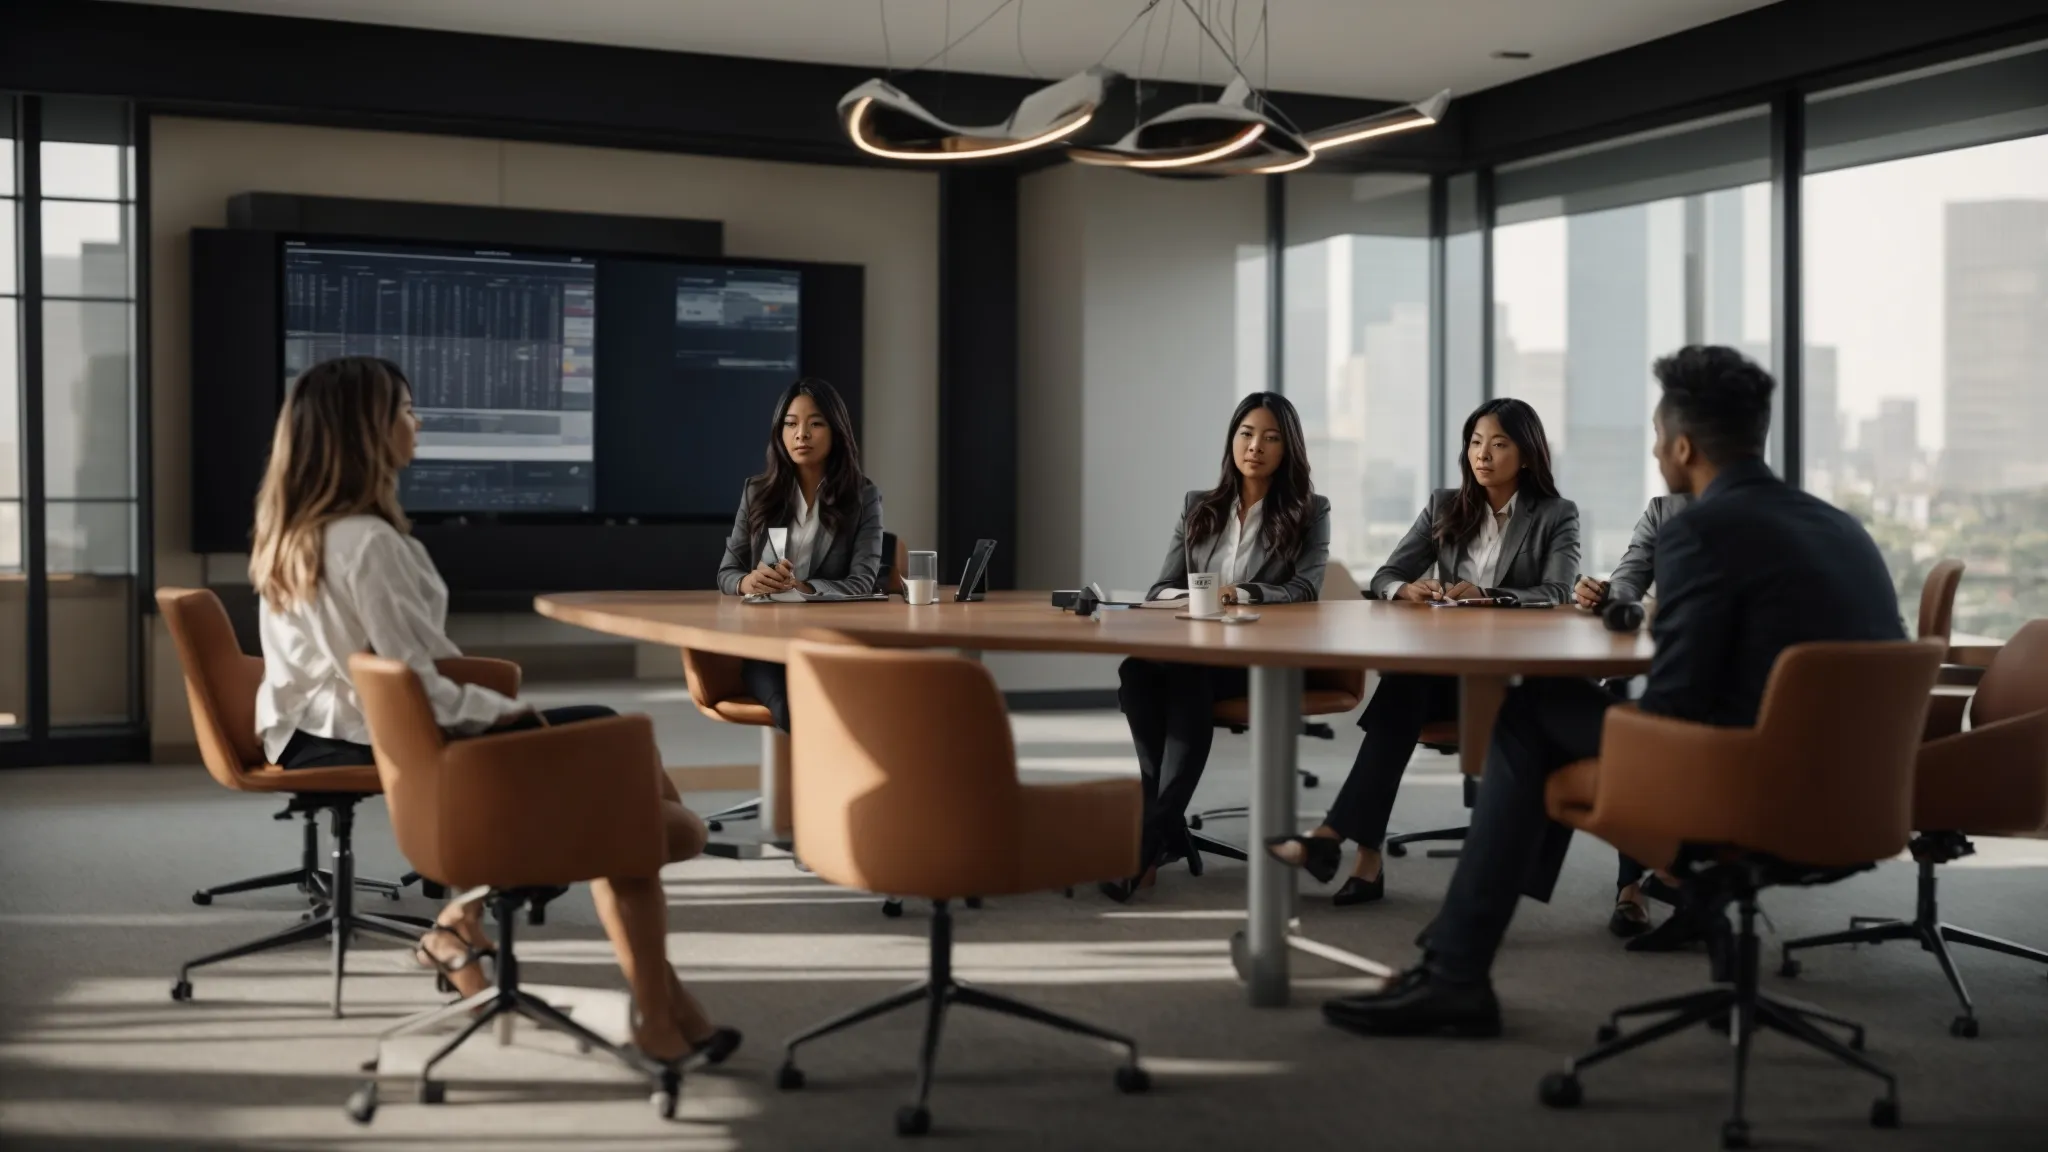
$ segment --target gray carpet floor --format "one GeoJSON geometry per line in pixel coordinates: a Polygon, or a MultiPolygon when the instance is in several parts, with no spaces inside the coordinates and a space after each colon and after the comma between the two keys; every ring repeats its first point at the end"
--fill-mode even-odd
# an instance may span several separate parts
{"type": "MultiPolygon", "coordinates": [[[[0,773],[0,1146],[57,1149],[794,1149],[898,1147],[890,1117],[909,1091],[922,1018],[905,1012],[813,1046],[803,1059],[810,1087],[788,1095],[773,1086],[782,1036],[922,975],[926,913],[885,920],[874,897],[829,888],[782,859],[692,861],[669,870],[671,957],[686,981],[748,1040],[730,1066],[690,1077],[679,1121],[656,1119],[639,1084],[551,1036],[520,1028],[503,1047],[485,1035],[447,1065],[448,1102],[424,1107],[396,1080],[372,1128],[355,1127],[341,1110],[380,1029],[438,999],[399,946],[366,941],[352,959],[344,1019],[328,1017],[326,951],[312,946],[201,969],[191,1004],[167,996],[181,959],[275,930],[294,919],[303,899],[274,892],[192,905],[191,889],[291,864],[297,831],[269,818],[276,804],[220,790],[199,768],[127,767],[0,773]]],[[[1226,943],[1242,912],[1243,865],[1215,860],[1199,880],[1178,869],[1129,907],[1090,891],[995,900],[957,919],[962,976],[1138,1037],[1155,1083],[1147,1096],[1119,1096],[1108,1049],[1011,1021],[957,1011],[947,1023],[930,1140],[974,1148],[1715,1148],[1731,1082],[1727,1042],[1702,1028],[1587,1074],[1584,1107],[1557,1113],[1537,1104],[1537,1080],[1586,1045],[1607,1009],[1704,985],[1703,955],[1630,956],[1605,932],[1613,853],[1581,837],[1554,904],[1524,903],[1496,972],[1508,1030],[1499,1041],[1366,1040],[1325,1027],[1315,1007],[1322,998],[1366,985],[1333,965],[1298,959],[1293,1007],[1253,1011],[1232,974],[1226,943]]],[[[2007,958],[1966,951],[1960,961],[1984,1020],[1978,1040],[1949,1037],[1954,1005],[1931,957],[1907,945],[1812,953],[1801,979],[1766,984],[1868,1023],[1871,1055],[1900,1074],[1906,1127],[1879,1133],[1865,1123],[1877,1082],[1773,1035],[1757,1042],[1750,1108],[1760,1148],[2048,1148],[2048,972],[2007,958]]],[[[1993,934],[2048,945],[2048,841],[1984,841],[1979,856],[1944,872],[1946,918],[1993,934]]],[[[623,986],[585,893],[574,892],[521,940],[527,980],[604,1029],[624,1026],[623,986]]],[[[1319,940],[1404,965],[1456,862],[1413,855],[1393,862],[1386,902],[1339,911],[1312,885],[1300,900],[1304,929],[1319,940]]],[[[1017,717],[1020,758],[1034,777],[1135,772],[1120,717],[1090,713],[1017,717]]],[[[548,703],[595,699],[655,714],[670,764],[751,760],[755,734],[699,720],[674,686],[619,685],[535,693],[548,703]]],[[[1912,866],[1897,861],[1833,887],[1768,895],[1769,940],[1833,929],[1853,913],[1909,913],[1912,866]]],[[[1395,820],[1404,829],[1462,822],[1451,761],[1424,754],[1413,765],[1395,820]]],[[[1305,815],[1327,804],[1357,744],[1348,724],[1333,742],[1304,741],[1304,759],[1324,780],[1300,796],[1305,815]]],[[[1221,734],[1199,801],[1226,804],[1246,794],[1245,740],[1221,734]]],[[[359,818],[359,870],[389,877],[404,871],[378,801],[359,818]]],[[[388,1046],[386,1068],[414,1066],[433,1037],[388,1046]]],[[[390,908],[432,914],[414,893],[390,908]]],[[[734,797],[692,795],[700,810],[734,797]]]]}

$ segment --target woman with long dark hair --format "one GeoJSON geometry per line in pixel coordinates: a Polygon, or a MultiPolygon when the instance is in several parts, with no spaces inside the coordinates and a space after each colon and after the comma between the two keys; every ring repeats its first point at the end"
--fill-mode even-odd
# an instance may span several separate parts
{"type": "MultiPolygon", "coordinates": [[[[1329,500],[1314,493],[1301,423],[1293,405],[1278,393],[1256,392],[1239,403],[1228,425],[1219,478],[1213,489],[1188,492],[1164,562],[1147,598],[1156,598],[1169,589],[1186,589],[1189,572],[1216,573],[1224,602],[1246,604],[1281,604],[1319,599],[1330,538],[1329,500]]],[[[1103,885],[1103,892],[1122,902],[1153,883],[1159,863],[1188,853],[1184,813],[1204,769],[1213,738],[1213,702],[1247,692],[1246,670],[1154,661],[1133,657],[1121,664],[1119,702],[1133,733],[1144,783],[1145,808],[1139,875],[1103,885]]]]}
{"type": "MultiPolygon", "coordinates": [[[[413,536],[398,499],[399,474],[413,459],[418,428],[410,384],[399,366],[387,360],[352,355],[316,364],[292,383],[276,425],[271,454],[259,492],[249,576],[258,596],[264,675],[255,700],[258,733],[270,761],[287,770],[375,763],[369,728],[350,677],[348,656],[362,651],[401,661],[417,673],[436,722],[451,737],[595,720],[615,714],[601,705],[536,710],[530,703],[441,676],[434,661],[461,655],[444,630],[449,595],[425,548],[413,536]]],[[[739,1032],[715,1027],[669,966],[665,954],[667,902],[658,874],[594,880],[591,895],[635,997],[635,1044],[653,1059],[722,1061],[739,1045],[739,1032]]],[[[481,960],[493,954],[479,917],[480,901],[456,899],[447,906],[414,950],[418,964],[439,969],[464,997],[489,987],[481,960]]],[[[707,842],[704,824],[684,806],[657,756],[648,756],[649,800],[660,804],[670,864],[696,856],[707,842]]]]}
{"type": "MultiPolygon", "coordinates": [[[[880,490],[862,474],[859,449],[849,413],[837,391],[823,379],[807,377],[791,383],[778,400],[768,434],[764,471],[746,481],[719,571],[719,586],[726,595],[771,595],[794,592],[812,595],[865,596],[879,590],[883,557],[883,508],[880,490]],[[786,555],[771,555],[770,529],[787,529],[786,555]]],[[[777,729],[789,731],[785,665],[747,659],[741,669],[749,694],[769,710],[777,729]]]]}
{"type": "MultiPolygon", "coordinates": [[[[1369,595],[1416,604],[1508,595],[1526,604],[1566,604],[1580,557],[1578,509],[1560,496],[1553,477],[1548,442],[1538,413],[1521,399],[1501,398],[1482,404],[1465,421],[1461,487],[1437,492],[1368,587],[1369,595]]],[[[1339,907],[1378,900],[1384,893],[1384,875],[1380,850],[1401,778],[1425,725],[1457,717],[1457,680],[1452,677],[1394,674],[1383,676],[1359,724],[1367,732],[1352,769],[1322,824],[1308,835],[1274,837],[1266,847],[1277,858],[1328,882],[1339,868],[1342,841],[1355,841],[1359,849],[1352,875],[1333,897],[1339,907]]]]}

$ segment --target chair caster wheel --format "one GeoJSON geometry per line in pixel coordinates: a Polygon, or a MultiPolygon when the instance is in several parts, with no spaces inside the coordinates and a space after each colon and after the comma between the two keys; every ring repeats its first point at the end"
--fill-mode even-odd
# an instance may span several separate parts
{"type": "Polygon", "coordinates": [[[439,883],[421,879],[421,893],[424,897],[437,900],[445,899],[447,892],[446,887],[439,883]]]}
{"type": "Polygon", "coordinates": [[[351,1094],[344,1107],[348,1117],[358,1125],[368,1125],[374,1119],[378,1105],[376,1082],[368,1082],[351,1094]]]}
{"type": "Polygon", "coordinates": [[[899,1136],[917,1136],[926,1134],[930,1127],[930,1113],[925,1107],[904,1105],[898,1109],[895,1116],[895,1127],[899,1136]]]}
{"type": "Polygon", "coordinates": [[[213,899],[212,895],[204,891],[195,891],[190,899],[195,905],[206,906],[211,904],[213,899]]]}
{"type": "Polygon", "coordinates": [[[1115,1074],[1115,1085],[1120,1092],[1127,1094],[1138,1094],[1148,1091],[1151,1085],[1149,1073],[1140,1065],[1132,1064],[1119,1067],[1115,1074]]]}
{"type": "Polygon", "coordinates": [[[1195,830],[1200,830],[1203,826],[1203,817],[1198,813],[1194,814],[1190,814],[1187,818],[1187,824],[1190,829],[1195,830]]]}
{"type": "Polygon", "coordinates": [[[982,908],[984,904],[983,897],[968,897],[965,901],[966,908],[978,910],[982,908]]]}
{"type": "Polygon", "coordinates": [[[577,1052],[581,1055],[587,1055],[592,1051],[589,1041],[579,1039],[576,1043],[577,1052]]]}
{"type": "Polygon", "coordinates": [[[1950,1034],[1958,1038],[1976,1038],[1979,1034],[1979,1025],[1977,1019],[1971,1016],[1960,1016],[1951,1021],[1950,1034]]]}
{"type": "Polygon", "coordinates": [[[1313,773],[1303,773],[1302,778],[1303,786],[1310,789],[1318,788],[1320,784],[1320,780],[1319,776],[1313,773]]]}
{"type": "Polygon", "coordinates": [[[365,1073],[377,1073],[379,1064],[379,1058],[374,1057],[359,1064],[359,1070],[365,1073]]]}
{"type": "Polygon", "coordinates": [[[445,1101],[445,1083],[437,1080],[427,1080],[420,1083],[418,1096],[420,1105],[439,1105],[445,1101]]]}
{"type": "Polygon", "coordinates": [[[1397,858],[1401,858],[1406,857],[1408,853],[1405,844],[1389,843],[1385,847],[1385,855],[1397,858]]]}
{"type": "Polygon", "coordinates": [[[673,1120],[677,1114],[679,1102],[679,1093],[664,1088],[653,1093],[650,1097],[650,1103],[658,1117],[663,1120],[673,1120]]]}
{"type": "Polygon", "coordinates": [[[722,832],[724,829],[723,821],[717,820],[707,820],[706,825],[707,829],[712,832],[722,832]]]}
{"type": "Polygon", "coordinates": [[[1200,877],[1204,874],[1205,866],[1199,852],[1191,851],[1186,859],[1187,868],[1191,877],[1200,877]]]}
{"type": "Polygon", "coordinates": [[[527,915],[527,921],[530,926],[544,926],[546,922],[546,913],[544,907],[534,906],[529,909],[527,915]]]}
{"type": "Polygon", "coordinates": [[[170,994],[174,1002],[189,1002],[193,996],[193,987],[186,979],[180,979],[173,984],[170,994]]]}
{"type": "Polygon", "coordinates": [[[806,1079],[804,1073],[792,1063],[784,1063],[778,1071],[776,1082],[778,1089],[785,1091],[793,1091],[800,1090],[806,1085],[806,1079]]]}
{"type": "Polygon", "coordinates": [[[1546,1106],[1559,1109],[1575,1108],[1581,1104],[1583,1097],[1581,1082],[1573,1072],[1547,1074],[1539,1084],[1539,1099],[1546,1106]]]}
{"type": "Polygon", "coordinates": [[[1721,1144],[1724,1149],[1746,1149],[1752,1146],[1748,1122],[1737,1120],[1730,1120],[1723,1123],[1721,1134],[1721,1144]]]}
{"type": "Polygon", "coordinates": [[[1604,1045],[1617,1039],[1620,1033],[1618,1027],[1612,1023],[1600,1025],[1596,1032],[1596,1043],[1604,1045]]]}
{"type": "Polygon", "coordinates": [[[1891,1098],[1881,1098],[1873,1102],[1870,1120],[1872,1126],[1887,1129],[1897,1129],[1900,1125],[1900,1116],[1898,1102],[1891,1098]]]}
{"type": "Polygon", "coordinates": [[[1779,966],[1778,973],[1781,977],[1789,979],[1796,978],[1802,973],[1802,965],[1800,961],[1790,957],[1785,957],[1779,966]]]}
{"type": "Polygon", "coordinates": [[[900,918],[903,914],[903,906],[901,900],[889,899],[884,902],[882,909],[884,916],[890,918],[900,918]]]}

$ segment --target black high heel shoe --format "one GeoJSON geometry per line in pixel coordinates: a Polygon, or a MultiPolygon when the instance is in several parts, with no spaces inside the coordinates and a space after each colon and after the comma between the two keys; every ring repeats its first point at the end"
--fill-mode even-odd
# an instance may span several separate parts
{"type": "Polygon", "coordinates": [[[1342,858],[1341,842],[1333,838],[1294,835],[1269,837],[1265,842],[1268,852],[1277,860],[1290,866],[1302,868],[1320,883],[1326,883],[1335,877],[1342,858]],[[1276,850],[1290,844],[1301,845],[1304,860],[1298,865],[1280,856],[1276,850]]]}
{"type": "Polygon", "coordinates": [[[719,1027],[709,1037],[693,1046],[684,1060],[685,1071],[693,1071],[701,1067],[721,1065],[740,1048],[744,1037],[739,1030],[729,1027],[719,1027]]]}
{"type": "Polygon", "coordinates": [[[1347,879],[1332,898],[1333,905],[1339,907],[1373,902],[1383,899],[1385,872],[1383,863],[1381,872],[1370,881],[1354,876],[1347,879]]]}

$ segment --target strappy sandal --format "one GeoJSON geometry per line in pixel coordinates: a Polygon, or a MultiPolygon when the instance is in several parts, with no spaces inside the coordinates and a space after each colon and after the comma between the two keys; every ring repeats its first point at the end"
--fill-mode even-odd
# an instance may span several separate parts
{"type": "Polygon", "coordinates": [[[453,927],[436,923],[421,936],[413,951],[414,962],[420,967],[435,969],[437,976],[437,991],[451,993],[458,991],[450,977],[455,973],[468,969],[487,957],[496,957],[496,948],[487,943],[481,947],[476,946],[460,931],[453,927]],[[444,933],[454,938],[462,948],[462,955],[451,960],[445,960],[431,950],[426,942],[437,933],[444,933]]]}
{"type": "Polygon", "coordinates": [[[1301,867],[1320,883],[1327,883],[1334,878],[1342,860],[1342,843],[1334,838],[1297,835],[1267,837],[1265,841],[1266,850],[1277,860],[1292,867],[1301,867]],[[1276,850],[1290,844],[1301,846],[1303,858],[1299,865],[1280,857],[1276,850]]]}

